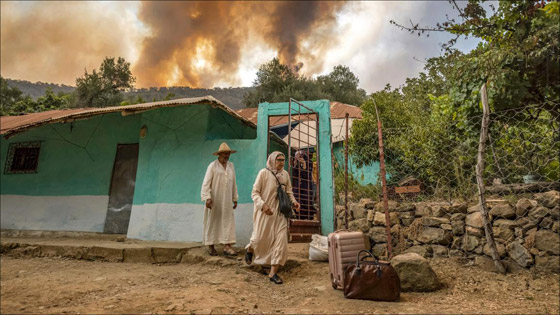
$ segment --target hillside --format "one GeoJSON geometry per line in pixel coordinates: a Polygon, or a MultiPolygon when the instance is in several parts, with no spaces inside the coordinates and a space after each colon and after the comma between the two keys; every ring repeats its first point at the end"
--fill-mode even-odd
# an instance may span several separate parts
{"type": "MultiPolygon", "coordinates": [[[[158,101],[163,100],[171,93],[169,99],[174,99],[188,97],[198,97],[207,95],[211,95],[224,103],[234,110],[245,108],[243,104],[243,95],[254,88],[250,87],[218,88],[210,89],[183,87],[153,87],[137,89],[124,94],[124,98],[131,103],[135,103],[140,98],[145,102],[158,101]]],[[[34,83],[29,81],[21,80],[6,79],[10,86],[18,88],[25,94],[29,95],[35,100],[39,97],[44,95],[47,88],[51,88],[56,93],[62,92],[69,93],[73,91],[76,87],[65,85],[61,85],[52,83],[36,82],[34,83]]]]}

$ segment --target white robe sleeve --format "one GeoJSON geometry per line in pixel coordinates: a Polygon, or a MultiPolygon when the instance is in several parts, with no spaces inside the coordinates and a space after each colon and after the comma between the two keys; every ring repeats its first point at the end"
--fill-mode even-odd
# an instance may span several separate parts
{"type": "Polygon", "coordinates": [[[232,198],[234,202],[238,201],[239,198],[238,191],[236,183],[236,174],[235,169],[233,163],[230,164],[230,165],[232,169],[233,179],[233,185],[232,194],[232,198]]]}
{"type": "Polygon", "coordinates": [[[264,176],[264,172],[261,170],[258,174],[252,190],[252,199],[255,205],[255,209],[259,211],[261,210],[265,202],[264,201],[261,194],[263,186],[264,176]]]}
{"type": "Polygon", "coordinates": [[[211,199],[212,193],[212,189],[213,171],[213,167],[214,163],[210,163],[210,164],[207,169],[203,182],[201,192],[201,200],[204,202],[209,199],[211,199]]]}

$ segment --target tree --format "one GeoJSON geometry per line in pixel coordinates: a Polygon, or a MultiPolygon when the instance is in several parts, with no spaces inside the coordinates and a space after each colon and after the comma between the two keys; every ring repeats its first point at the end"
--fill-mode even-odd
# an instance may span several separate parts
{"type": "Polygon", "coordinates": [[[357,76],[353,74],[347,66],[339,65],[334,67],[332,72],[327,75],[318,77],[317,82],[323,92],[329,95],[331,100],[349,104],[360,105],[366,98],[366,94],[365,90],[358,88],[359,80],[357,76]]]}
{"type": "Polygon", "coordinates": [[[126,62],[124,58],[119,57],[115,63],[115,58],[106,57],[100,67],[99,71],[93,70],[91,74],[85,70],[84,76],[76,79],[76,105],[80,107],[97,107],[114,106],[120,104],[123,99],[122,93],[128,89],[132,89],[134,86],[135,79],[132,75],[130,68],[130,63],[126,62]]]}
{"type": "Polygon", "coordinates": [[[478,90],[483,83],[488,82],[489,102],[493,109],[517,108],[534,104],[544,104],[560,122],[559,98],[560,92],[557,88],[560,84],[560,57],[559,4],[555,1],[547,2],[540,0],[510,1],[500,1],[497,9],[491,4],[492,13],[489,17],[482,5],[482,1],[469,1],[465,8],[461,8],[455,0],[451,0],[453,7],[458,13],[460,21],[449,19],[432,27],[421,27],[414,23],[409,27],[390,21],[398,27],[418,35],[434,32],[447,32],[456,36],[448,42],[443,44],[443,48],[449,51],[461,36],[469,36],[478,38],[482,41],[475,50],[457,60],[456,69],[450,78],[456,87],[449,92],[452,102],[457,106],[478,107],[478,90]]]}
{"type": "Polygon", "coordinates": [[[352,73],[348,67],[340,65],[335,67],[332,72],[327,75],[320,76],[316,79],[301,76],[293,72],[289,66],[280,63],[279,59],[275,58],[273,60],[260,66],[257,75],[257,79],[253,82],[254,89],[245,94],[244,99],[244,104],[248,107],[254,107],[263,102],[285,102],[292,98],[299,100],[308,100],[327,99],[355,105],[359,105],[366,99],[366,92],[362,89],[358,88],[359,79],[352,73]]]}

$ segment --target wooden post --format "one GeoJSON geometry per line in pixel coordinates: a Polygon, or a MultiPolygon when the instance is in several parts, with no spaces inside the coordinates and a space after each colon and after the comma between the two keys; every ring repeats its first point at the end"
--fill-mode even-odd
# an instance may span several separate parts
{"type": "Polygon", "coordinates": [[[480,209],[487,242],[490,248],[491,254],[496,268],[498,272],[505,274],[506,270],[500,260],[500,258],[494,239],[493,232],[488,215],[488,210],[486,206],[485,195],[485,186],[483,178],[485,144],[487,140],[489,120],[489,109],[487,97],[486,83],[481,86],[481,96],[483,108],[483,112],[480,137],[476,168],[476,175],[478,187],[480,209]]]}
{"type": "Polygon", "coordinates": [[[393,257],[392,252],[392,242],[391,229],[390,218],[388,208],[388,198],[386,180],[386,173],[384,159],[384,149],[382,135],[382,124],[378,112],[376,105],[375,106],[377,119],[378,131],[379,150],[380,158],[380,170],[382,181],[383,197],[386,227],[387,241],[387,248],[389,261],[393,257]]]}
{"type": "Polygon", "coordinates": [[[345,146],[345,228],[348,229],[348,176],[348,129],[349,113],[346,113],[345,118],[346,125],[345,146]]]}

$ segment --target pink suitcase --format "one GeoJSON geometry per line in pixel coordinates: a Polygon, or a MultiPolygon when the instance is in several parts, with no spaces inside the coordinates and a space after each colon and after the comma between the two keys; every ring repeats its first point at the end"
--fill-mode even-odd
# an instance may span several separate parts
{"type": "Polygon", "coordinates": [[[357,262],[356,261],[357,254],[362,250],[367,249],[365,235],[360,231],[338,230],[328,235],[328,249],[329,271],[333,288],[341,290],[343,288],[344,278],[344,270],[348,264],[357,262]]]}

